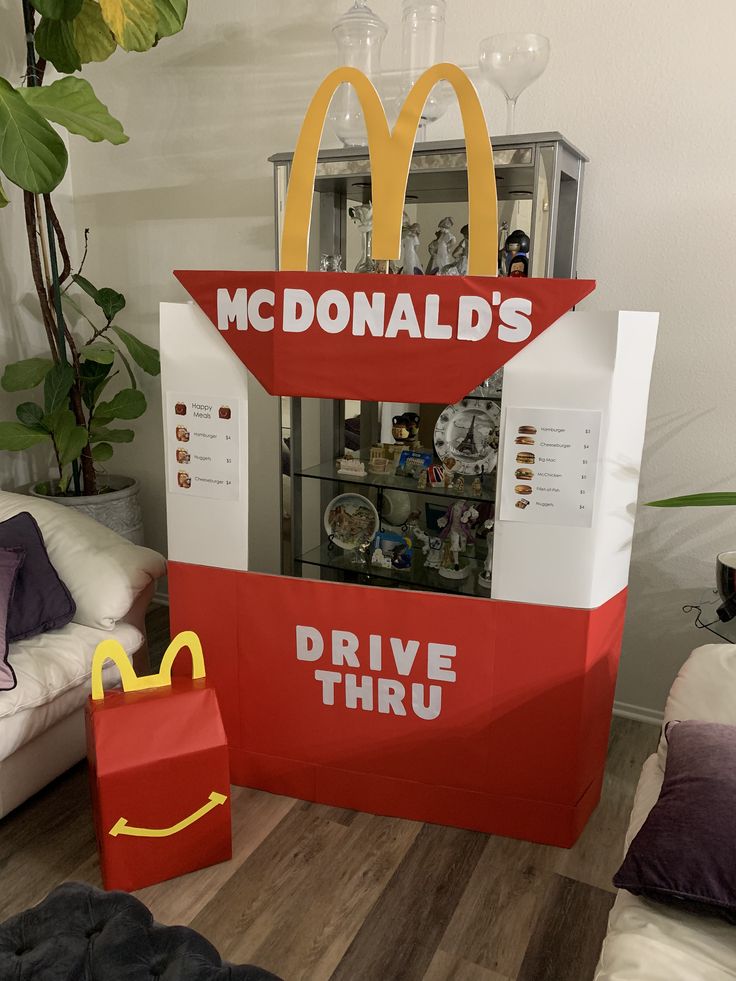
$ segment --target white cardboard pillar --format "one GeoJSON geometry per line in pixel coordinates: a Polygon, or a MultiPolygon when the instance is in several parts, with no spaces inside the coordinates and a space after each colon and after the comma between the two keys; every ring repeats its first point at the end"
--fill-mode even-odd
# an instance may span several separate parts
{"type": "MultiPolygon", "coordinates": [[[[597,608],[627,585],[651,372],[659,314],[636,312],[584,312],[568,313],[505,365],[504,376],[492,588],[495,599],[586,609],[597,608]],[[544,409],[552,419],[556,410],[574,410],[600,413],[594,506],[591,526],[534,522],[535,492],[529,495],[530,504],[519,513],[519,520],[504,520],[500,489],[516,479],[507,467],[515,455],[504,453],[509,442],[517,438],[519,413],[511,409],[534,409],[529,417],[540,418],[544,409]]],[[[542,434],[534,434],[536,445],[514,447],[538,452],[542,434]]]]}

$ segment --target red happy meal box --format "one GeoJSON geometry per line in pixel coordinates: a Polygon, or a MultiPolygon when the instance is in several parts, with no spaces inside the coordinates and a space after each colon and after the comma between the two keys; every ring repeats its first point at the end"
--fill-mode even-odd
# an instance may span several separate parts
{"type": "Polygon", "coordinates": [[[179,633],[165,653],[159,674],[138,678],[118,641],[104,640],[95,651],[92,675],[92,692],[86,707],[87,741],[95,824],[104,888],[131,891],[232,858],[228,746],[215,692],[206,683],[201,643],[192,631],[179,633]],[[102,666],[109,657],[120,670],[123,689],[105,693],[102,686],[102,666]],[[190,648],[192,660],[192,678],[171,678],[172,663],[182,646],[190,648]]]}

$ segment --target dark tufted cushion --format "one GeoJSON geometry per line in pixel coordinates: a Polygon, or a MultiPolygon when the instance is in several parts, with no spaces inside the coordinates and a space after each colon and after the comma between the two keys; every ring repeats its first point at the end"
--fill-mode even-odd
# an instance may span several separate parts
{"type": "Polygon", "coordinates": [[[58,887],[36,907],[18,914],[0,925],[0,980],[5,981],[150,981],[157,978],[163,981],[280,981],[275,975],[256,967],[224,964],[215,948],[201,935],[186,927],[169,927],[156,924],[146,906],[129,894],[121,892],[105,892],[85,884],[67,883],[58,887]]]}

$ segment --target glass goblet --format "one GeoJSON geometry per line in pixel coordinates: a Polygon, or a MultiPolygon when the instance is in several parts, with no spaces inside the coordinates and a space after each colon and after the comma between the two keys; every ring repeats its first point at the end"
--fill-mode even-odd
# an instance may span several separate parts
{"type": "Polygon", "coordinates": [[[515,108],[518,97],[531,83],[543,73],[548,63],[550,51],[550,43],[548,38],[541,35],[530,33],[522,34],[499,34],[484,39],[480,44],[479,64],[483,76],[502,90],[507,100],[506,136],[515,132],[515,108]]]}

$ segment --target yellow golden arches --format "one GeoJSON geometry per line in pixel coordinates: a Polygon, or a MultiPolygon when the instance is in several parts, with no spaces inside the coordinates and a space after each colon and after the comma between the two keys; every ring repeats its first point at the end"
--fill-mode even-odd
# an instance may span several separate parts
{"type": "Polygon", "coordinates": [[[392,133],[376,89],[365,75],[355,68],[344,66],[330,73],[319,86],[307,110],[294,154],[288,187],[281,248],[281,270],[306,270],[313,193],[318,151],[330,102],[340,84],[347,83],[354,87],[362,106],[370,152],[373,208],[373,257],[380,260],[400,258],[401,223],[412,151],[425,102],[433,86],[443,79],[452,85],[460,107],[466,141],[469,208],[469,228],[477,231],[471,238],[468,272],[474,275],[495,276],[497,271],[497,201],[492,148],[481,103],[472,82],[458,66],[445,63],[431,67],[417,80],[406,99],[392,133]]]}
{"type": "Polygon", "coordinates": [[[196,633],[192,631],[182,631],[170,643],[162,660],[160,670],[157,674],[138,677],[119,641],[111,638],[99,643],[95,651],[92,667],[92,699],[97,700],[105,698],[102,677],[102,669],[105,661],[109,659],[115,663],[120,673],[123,690],[127,692],[170,686],[171,682],[171,673],[174,660],[182,648],[188,647],[191,653],[192,663],[192,679],[199,679],[205,676],[204,658],[201,643],[196,633]]]}

